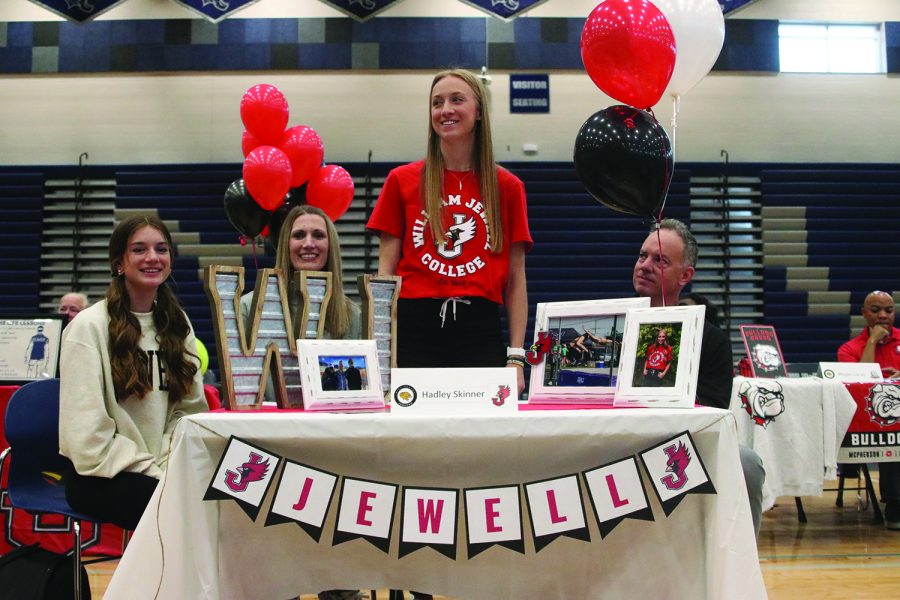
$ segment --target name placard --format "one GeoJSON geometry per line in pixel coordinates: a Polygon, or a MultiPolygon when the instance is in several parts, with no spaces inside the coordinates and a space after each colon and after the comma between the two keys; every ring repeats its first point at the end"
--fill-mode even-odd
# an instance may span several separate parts
{"type": "Polygon", "coordinates": [[[879,382],[883,381],[883,375],[879,364],[875,363],[826,362],[819,362],[819,373],[822,378],[828,380],[834,380],[842,382],[879,382]]]}
{"type": "Polygon", "coordinates": [[[516,373],[513,368],[396,368],[391,370],[391,395],[392,411],[408,411],[444,413],[453,412],[499,414],[517,411],[517,388],[516,373]]]}

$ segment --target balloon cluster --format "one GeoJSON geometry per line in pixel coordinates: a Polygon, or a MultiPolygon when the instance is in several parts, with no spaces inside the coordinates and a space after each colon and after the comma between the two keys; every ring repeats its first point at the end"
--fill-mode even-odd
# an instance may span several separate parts
{"type": "Polygon", "coordinates": [[[288,128],[289,110],[286,98],[275,86],[259,83],[247,90],[240,103],[240,115],[245,128],[241,141],[244,158],[242,178],[232,183],[225,192],[224,208],[229,221],[243,236],[252,237],[268,231],[269,238],[277,243],[277,236],[285,216],[293,205],[305,203],[320,208],[335,222],[348,210],[354,194],[354,184],[348,172],[340,166],[323,164],[324,150],[321,138],[316,131],[304,124],[288,128]]]}
{"type": "Polygon", "coordinates": [[[652,114],[651,108],[666,93],[673,98],[676,112],[680,97],[695,86],[711,69],[721,49],[724,38],[724,20],[719,3],[715,0],[603,0],[589,15],[582,30],[581,55],[588,75],[601,91],[624,104],[609,107],[594,114],[582,125],[576,137],[574,156],[576,172],[588,191],[596,200],[614,210],[644,217],[654,217],[661,213],[673,171],[673,147],[665,131],[652,114]]]}

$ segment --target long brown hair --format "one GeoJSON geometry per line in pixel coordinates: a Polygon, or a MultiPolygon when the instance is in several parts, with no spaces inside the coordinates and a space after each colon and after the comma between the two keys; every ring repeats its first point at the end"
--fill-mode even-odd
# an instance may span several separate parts
{"type": "MultiPolygon", "coordinates": [[[[497,177],[497,166],[494,160],[489,113],[486,101],[486,91],[480,80],[470,72],[462,69],[449,69],[436,74],[431,85],[432,92],[437,83],[445,77],[455,77],[460,79],[472,89],[481,117],[475,124],[475,142],[473,150],[472,165],[481,189],[481,202],[485,206],[491,250],[496,253],[502,251],[504,240],[504,234],[502,225],[497,177]]],[[[430,93],[429,96],[428,144],[421,186],[426,211],[429,217],[432,236],[436,242],[446,241],[446,229],[441,209],[443,184],[444,160],[440,148],[441,140],[431,124],[430,93]]]]}
{"type": "Polygon", "coordinates": [[[283,222],[278,238],[275,267],[280,268],[287,278],[289,297],[295,297],[298,293],[294,280],[295,270],[292,263],[289,249],[291,232],[296,219],[303,215],[318,215],[324,220],[328,239],[328,254],[323,270],[332,273],[332,293],[326,310],[325,329],[333,339],[342,339],[349,329],[351,320],[351,302],[344,293],[342,282],[342,263],[339,236],[333,222],[327,214],[319,208],[308,205],[299,205],[290,210],[283,222]]]}
{"type": "MultiPolygon", "coordinates": [[[[139,229],[149,226],[159,231],[165,238],[171,253],[174,253],[174,245],[169,231],[160,219],[151,215],[137,215],[126,218],[115,227],[109,242],[109,263],[113,278],[106,292],[111,370],[117,400],[121,402],[132,396],[143,398],[153,389],[147,354],[139,345],[142,333],[140,323],[131,311],[130,298],[126,289],[124,277],[118,273],[130,238],[139,229]]],[[[158,289],[152,315],[157,334],[160,358],[166,369],[166,381],[169,402],[178,402],[190,392],[198,366],[188,359],[188,355],[198,358],[195,349],[187,349],[184,344],[190,328],[187,318],[176,296],[167,285],[163,284],[158,289]]]]}

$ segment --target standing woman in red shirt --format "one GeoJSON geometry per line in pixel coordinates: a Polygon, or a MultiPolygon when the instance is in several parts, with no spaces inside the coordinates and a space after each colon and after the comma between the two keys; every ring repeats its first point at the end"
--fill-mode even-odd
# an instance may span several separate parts
{"type": "Polygon", "coordinates": [[[486,93],[480,81],[468,71],[455,69],[438,73],[433,80],[429,99],[430,123],[426,158],[390,171],[367,227],[380,234],[379,274],[403,276],[398,312],[397,357],[399,367],[489,367],[506,365],[517,370],[519,393],[524,389],[524,340],[528,310],[524,257],[531,244],[523,182],[494,162],[486,93]],[[505,306],[509,333],[508,346],[503,341],[499,307],[505,306]]]}

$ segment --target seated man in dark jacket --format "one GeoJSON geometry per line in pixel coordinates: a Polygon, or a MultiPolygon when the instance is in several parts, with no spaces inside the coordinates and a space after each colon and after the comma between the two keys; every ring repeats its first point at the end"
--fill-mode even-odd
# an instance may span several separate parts
{"type": "MultiPolygon", "coordinates": [[[[655,229],[644,241],[633,271],[633,283],[635,291],[639,296],[650,298],[652,307],[677,306],[682,290],[692,281],[698,256],[698,246],[695,238],[683,223],[674,219],[664,219],[660,224],[659,238],[655,229]]],[[[697,400],[699,404],[728,410],[731,393],[733,374],[733,361],[731,345],[727,335],[708,319],[704,326],[698,373],[697,400]]],[[[740,445],[740,455],[755,532],[759,534],[762,500],[762,489],[765,479],[765,472],[760,457],[753,449],[740,445]]]]}

